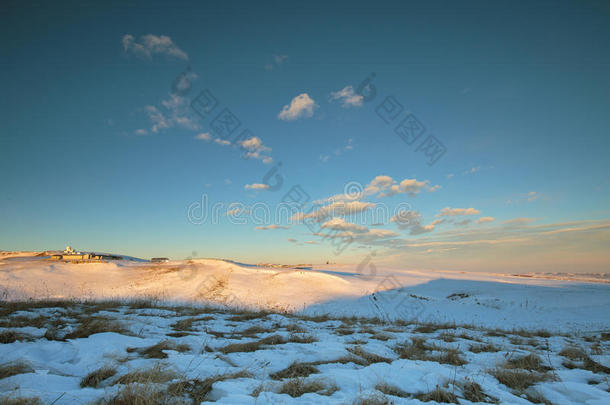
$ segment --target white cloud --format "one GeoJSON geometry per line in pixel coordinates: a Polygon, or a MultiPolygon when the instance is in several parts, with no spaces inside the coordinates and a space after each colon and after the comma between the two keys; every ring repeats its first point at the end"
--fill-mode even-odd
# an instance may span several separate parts
{"type": "Polygon", "coordinates": [[[355,93],[354,88],[350,85],[349,85],[340,90],[336,92],[331,92],[330,97],[331,100],[338,100],[342,103],[342,107],[346,108],[351,107],[358,107],[363,105],[363,96],[355,93]]]}
{"type": "Polygon", "coordinates": [[[289,227],[288,226],[284,226],[272,224],[273,225],[263,226],[259,226],[254,229],[261,230],[265,230],[284,229],[289,229],[289,227]]]}
{"type": "Polygon", "coordinates": [[[231,143],[230,141],[219,138],[215,138],[214,141],[216,143],[223,146],[227,146],[231,145],[231,143]]]}
{"type": "Polygon", "coordinates": [[[427,225],[422,225],[421,220],[421,215],[419,212],[412,210],[403,210],[398,213],[391,218],[390,221],[395,223],[399,229],[405,230],[409,230],[409,235],[418,235],[423,233],[432,232],[437,224],[442,223],[442,220],[436,220],[431,223],[427,225]]]}
{"type": "Polygon", "coordinates": [[[278,119],[288,121],[295,120],[301,118],[308,118],[313,116],[314,110],[317,106],[314,100],[310,98],[307,93],[303,93],[293,98],[290,105],[285,105],[282,110],[278,115],[278,119]]]}
{"type": "Polygon", "coordinates": [[[515,218],[508,220],[505,221],[501,224],[508,225],[526,225],[536,220],[533,218],[519,217],[521,218],[515,218]]]}
{"type": "Polygon", "coordinates": [[[246,189],[257,190],[264,190],[269,189],[269,185],[265,184],[258,183],[255,183],[251,184],[246,184],[244,188],[246,189]]]}
{"type": "Polygon", "coordinates": [[[297,221],[307,219],[313,219],[319,222],[321,222],[330,217],[351,215],[362,212],[376,205],[373,203],[358,201],[337,201],[325,206],[324,206],[317,210],[307,214],[303,213],[298,213],[293,215],[292,219],[297,221]]]}
{"type": "Polygon", "coordinates": [[[136,135],[144,135],[148,134],[148,131],[145,129],[137,129],[135,132],[136,135]]]}
{"type": "Polygon", "coordinates": [[[489,216],[487,217],[482,217],[476,220],[475,222],[478,224],[485,223],[489,223],[494,221],[496,219],[493,217],[489,217],[489,216]]]}
{"type": "Polygon", "coordinates": [[[152,123],[151,131],[157,133],[161,130],[175,127],[177,126],[191,130],[195,130],[199,129],[199,124],[192,114],[189,107],[189,100],[185,97],[180,96],[176,94],[170,94],[168,99],[162,101],[163,111],[152,105],[145,106],[144,110],[152,123]]]}
{"type": "Polygon", "coordinates": [[[123,47],[125,52],[130,53],[142,58],[151,59],[153,55],[163,55],[185,60],[189,59],[187,54],[175,45],[170,37],[162,35],[158,36],[151,34],[141,36],[139,41],[136,41],[133,35],[127,34],[123,36],[122,41],[123,47]]]}
{"type": "Polygon", "coordinates": [[[356,233],[366,232],[369,230],[364,226],[359,225],[352,223],[346,222],[343,218],[335,217],[322,224],[321,228],[325,228],[334,230],[347,231],[355,232],[356,233]]]}
{"type": "Polygon", "coordinates": [[[398,194],[405,193],[412,197],[418,195],[422,190],[430,192],[433,192],[439,189],[439,185],[431,186],[428,180],[423,181],[419,181],[415,179],[404,179],[399,183],[389,176],[385,175],[381,175],[376,177],[365,187],[364,192],[365,195],[370,195],[377,194],[377,198],[398,194]]]}
{"type": "Polygon", "coordinates": [[[441,212],[436,216],[449,216],[472,215],[476,215],[480,213],[480,211],[474,208],[456,208],[446,207],[441,210],[441,212]]]}
{"type": "Polygon", "coordinates": [[[206,141],[206,142],[211,140],[212,138],[209,132],[205,133],[201,133],[195,136],[195,139],[197,139],[201,140],[206,141]]]}
{"type": "Polygon", "coordinates": [[[264,146],[262,140],[259,138],[254,136],[243,141],[239,142],[239,144],[245,152],[245,157],[259,159],[263,161],[263,163],[272,163],[273,159],[269,156],[265,154],[271,151],[271,148],[264,146]]]}

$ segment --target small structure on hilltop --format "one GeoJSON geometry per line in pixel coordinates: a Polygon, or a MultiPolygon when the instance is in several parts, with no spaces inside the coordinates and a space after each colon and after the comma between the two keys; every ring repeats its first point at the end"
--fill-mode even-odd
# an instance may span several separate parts
{"type": "Polygon", "coordinates": [[[169,259],[164,257],[154,257],[156,258],[151,258],[151,260],[150,261],[154,263],[164,263],[169,261],[169,259]]]}
{"type": "Polygon", "coordinates": [[[105,254],[99,254],[91,252],[87,253],[84,253],[76,251],[70,246],[67,246],[65,250],[60,254],[55,254],[50,257],[51,260],[55,260],[69,262],[100,262],[106,260],[120,260],[123,258],[120,256],[105,254]]]}

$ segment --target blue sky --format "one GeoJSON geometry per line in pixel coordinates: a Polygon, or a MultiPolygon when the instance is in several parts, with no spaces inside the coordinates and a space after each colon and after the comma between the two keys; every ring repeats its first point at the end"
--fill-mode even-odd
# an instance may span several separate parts
{"type": "Polygon", "coordinates": [[[151,1],[128,6],[117,2],[96,5],[11,3],[2,17],[2,106],[0,162],[3,183],[0,199],[0,249],[58,249],[69,243],[80,249],[116,252],[144,257],[224,257],[249,262],[357,263],[374,251],[376,261],[402,267],[503,271],[602,271],[608,269],[610,172],[608,160],[610,36],[610,7],[603,2],[412,2],[278,3],[263,5],[246,3],[164,3],[151,1]],[[318,229],[314,234],[304,224],[274,218],[259,224],[247,210],[265,203],[271,213],[296,184],[320,205],[310,219],[318,229]],[[248,144],[228,146],[210,124],[225,106],[242,122],[236,133],[249,128],[248,144]],[[425,133],[409,146],[393,130],[409,111],[425,128],[425,133]],[[203,197],[220,208],[217,221],[193,224],[186,211],[203,197]],[[218,99],[218,107],[204,120],[188,104],[206,88],[218,99]],[[387,125],[376,112],[390,95],[405,108],[397,120],[387,125]],[[433,165],[417,146],[433,134],[447,150],[433,165]],[[278,190],[265,189],[264,175],[275,166],[284,182],[278,190]],[[374,72],[375,98],[365,102],[357,87],[374,72]],[[242,204],[243,225],[227,212],[232,202],[242,204]],[[366,215],[380,207],[389,213],[379,225],[366,215]],[[357,194],[341,197],[348,183],[357,194]],[[273,224],[278,229],[255,229],[273,224]]]}

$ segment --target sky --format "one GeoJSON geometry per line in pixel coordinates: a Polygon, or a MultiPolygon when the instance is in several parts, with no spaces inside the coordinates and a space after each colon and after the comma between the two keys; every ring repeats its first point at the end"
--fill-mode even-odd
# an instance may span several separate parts
{"type": "Polygon", "coordinates": [[[68,244],[80,250],[120,253],[140,257],[221,257],[244,262],[381,264],[398,268],[506,272],[604,272],[610,269],[610,165],[608,157],[610,118],[610,5],[606,2],[496,2],[482,1],[450,2],[172,2],[55,2],[45,4],[9,1],[2,12],[2,102],[0,126],[0,250],[62,249],[68,244]]]}

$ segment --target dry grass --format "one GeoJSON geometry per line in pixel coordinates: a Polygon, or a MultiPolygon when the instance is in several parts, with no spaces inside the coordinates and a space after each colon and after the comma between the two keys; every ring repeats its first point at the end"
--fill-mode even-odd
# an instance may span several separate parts
{"type": "Polygon", "coordinates": [[[168,358],[168,354],[163,351],[169,350],[173,351],[182,352],[181,353],[190,351],[190,347],[185,344],[177,344],[169,340],[165,340],[153,345],[148,347],[140,348],[127,348],[127,352],[131,353],[136,352],[142,356],[146,358],[150,358],[163,359],[168,358]]]}
{"type": "Polygon", "coordinates": [[[172,397],[166,392],[154,386],[149,385],[129,384],[119,390],[117,394],[104,402],[105,405],[184,405],[188,404],[185,400],[173,397],[172,397]]]}
{"type": "Polygon", "coordinates": [[[0,405],[43,405],[43,402],[37,397],[0,397],[0,405]]]}
{"type": "Polygon", "coordinates": [[[132,335],[132,333],[127,330],[122,323],[112,319],[100,317],[93,317],[91,318],[84,318],[75,330],[64,337],[66,339],[86,338],[93,334],[109,332],[127,335],[132,335]]]}
{"type": "Polygon", "coordinates": [[[330,396],[339,389],[336,385],[326,382],[322,379],[310,380],[306,380],[302,378],[293,378],[283,383],[279,388],[278,393],[283,394],[287,394],[294,398],[299,397],[306,393],[316,393],[320,395],[330,396]]]}
{"type": "Polygon", "coordinates": [[[497,399],[486,394],[482,388],[478,383],[471,381],[467,380],[462,386],[462,392],[465,399],[472,402],[477,403],[481,402],[492,403],[497,403],[498,401],[497,399]]]}
{"type": "Polygon", "coordinates": [[[435,389],[429,392],[425,393],[416,394],[415,397],[416,398],[423,402],[427,402],[434,401],[440,403],[454,403],[459,404],[458,400],[455,394],[451,392],[444,390],[437,386],[435,389]]]}
{"type": "Polygon", "coordinates": [[[116,368],[106,366],[101,368],[90,373],[81,380],[80,384],[81,388],[90,387],[97,388],[101,382],[109,378],[114,376],[117,372],[116,368]]]}
{"type": "Polygon", "coordinates": [[[119,384],[128,384],[139,383],[143,384],[152,383],[164,383],[177,378],[177,374],[173,371],[164,369],[158,364],[149,369],[145,369],[135,370],[120,377],[116,382],[119,384]]]}
{"type": "Polygon", "coordinates": [[[184,380],[171,384],[167,389],[167,393],[175,397],[189,396],[193,404],[199,404],[204,401],[208,400],[207,396],[212,390],[213,386],[216,382],[241,378],[250,378],[253,376],[246,371],[241,371],[234,373],[229,373],[216,375],[202,380],[200,379],[184,380]]]}
{"type": "Polygon", "coordinates": [[[302,363],[294,362],[288,367],[282,370],[272,374],[270,376],[272,379],[279,380],[286,378],[307,377],[312,374],[320,373],[316,367],[311,364],[307,363],[302,363]]]}
{"type": "Polygon", "coordinates": [[[375,390],[376,389],[384,394],[403,398],[407,398],[410,397],[409,393],[395,386],[382,382],[384,383],[379,383],[375,386],[375,390]]]}
{"type": "Polygon", "coordinates": [[[347,351],[356,356],[366,361],[364,365],[369,365],[375,363],[380,363],[382,362],[390,364],[392,361],[392,359],[381,356],[374,353],[368,352],[363,349],[359,345],[352,348],[347,348],[347,351]]]}
{"type": "Polygon", "coordinates": [[[268,345],[274,345],[286,343],[285,339],[279,335],[273,335],[256,341],[245,343],[236,343],[230,344],[219,349],[218,350],[225,354],[237,352],[253,352],[259,350],[261,346],[268,345]]]}
{"type": "Polygon", "coordinates": [[[543,396],[539,391],[535,391],[533,390],[531,391],[527,391],[524,393],[527,400],[532,403],[536,404],[553,405],[550,401],[543,396]]]}
{"type": "Polygon", "coordinates": [[[577,347],[571,346],[562,349],[559,353],[559,355],[560,355],[567,358],[571,360],[584,360],[587,356],[585,352],[581,349],[577,347]]]}
{"type": "Polygon", "coordinates": [[[459,350],[452,348],[445,350],[442,354],[434,358],[437,361],[442,364],[448,364],[456,366],[461,366],[467,363],[460,355],[459,350]]]}
{"type": "Polygon", "coordinates": [[[30,366],[23,362],[18,361],[14,362],[11,362],[0,364],[0,379],[8,378],[15,375],[29,373],[34,371],[30,366]]]}
{"type": "Polygon", "coordinates": [[[237,313],[229,318],[228,317],[228,321],[242,322],[257,319],[262,319],[267,317],[270,313],[266,311],[252,312],[242,311],[244,312],[237,313]]]}
{"type": "Polygon", "coordinates": [[[431,348],[425,344],[425,340],[423,338],[419,338],[413,337],[410,342],[404,342],[395,346],[394,350],[402,359],[417,360],[429,360],[428,352],[431,348]]]}
{"type": "Polygon", "coordinates": [[[194,322],[202,322],[216,319],[212,316],[204,316],[202,317],[193,317],[180,320],[170,326],[176,331],[194,331],[193,326],[194,322]]]}
{"type": "Polygon", "coordinates": [[[490,352],[496,352],[500,351],[500,348],[491,343],[486,343],[484,344],[476,345],[472,345],[469,347],[469,351],[473,353],[490,352]]]}
{"type": "Polygon", "coordinates": [[[509,359],[505,364],[505,368],[512,369],[522,369],[532,371],[545,372],[551,369],[549,367],[545,366],[542,361],[539,357],[533,354],[530,354],[525,356],[514,358],[509,359]]]}
{"type": "Polygon", "coordinates": [[[25,337],[24,337],[20,334],[11,330],[7,330],[0,333],[0,344],[9,344],[14,342],[18,340],[25,340],[25,337]]]}
{"type": "Polygon", "coordinates": [[[490,373],[501,383],[512,389],[524,390],[537,383],[543,381],[548,380],[548,376],[545,374],[515,370],[496,369],[490,373]]]}

